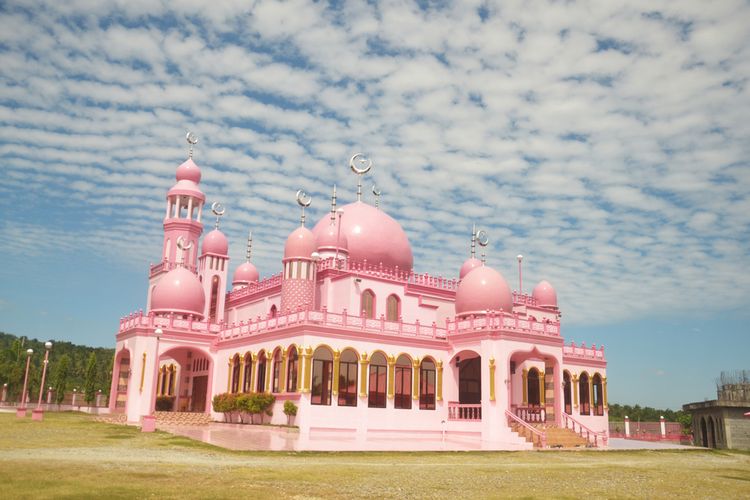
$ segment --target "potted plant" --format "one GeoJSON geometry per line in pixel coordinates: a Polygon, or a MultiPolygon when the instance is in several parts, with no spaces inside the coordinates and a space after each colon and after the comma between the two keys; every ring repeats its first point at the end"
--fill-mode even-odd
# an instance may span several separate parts
{"type": "Polygon", "coordinates": [[[291,401],[287,400],[284,404],[283,410],[285,415],[287,416],[287,424],[290,425],[294,418],[297,414],[298,408],[296,404],[291,401]]]}

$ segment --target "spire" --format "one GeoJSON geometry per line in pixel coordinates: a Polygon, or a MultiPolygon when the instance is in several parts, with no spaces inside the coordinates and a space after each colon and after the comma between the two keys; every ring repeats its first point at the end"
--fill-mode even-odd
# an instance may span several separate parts
{"type": "Polygon", "coordinates": [[[331,200],[331,207],[330,216],[331,224],[332,226],[335,222],[336,214],[336,186],[334,183],[333,188],[333,190],[331,200]]]}
{"type": "Polygon", "coordinates": [[[486,230],[481,230],[475,234],[475,238],[476,242],[482,247],[481,260],[483,264],[486,262],[486,258],[485,247],[489,244],[489,239],[486,230]]]}
{"type": "Polygon", "coordinates": [[[301,226],[305,226],[305,208],[310,206],[312,199],[303,189],[299,189],[296,194],[296,199],[301,208],[301,226]]]}
{"type": "Polygon", "coordinates": [[[251,261],[252,247],[252,231],[249,231],[248,234],[247,244],[246,255],[246,261],[249,262],[251,261]]]}
{"type": "Polygon", "coordinates": [[[381,195],[381,191],[376,185],[372,185],[372,192],[375,197],[375,207],[379,209],[379,199],[381,195]]]}
{"type": "Polygon", "coordinates": [[[193,146],[198,143],[198,139],[196,135],[189,131],[187,131],[186,136],[186,141],[188,142],[189,146],[189,158],[192,159],[193,157],[193,146]]]}
{"type": "Polygon", "coordinates": [[[358,176],[357,197],[357,201],[361,201],[362,189],[362,176],[370,170],[372,166],[372,161],[363,154],[361,153],[357,153],[351,157],[349,164],[352,171],[358,176]]]}
{"type": "Polygon", "coordinates": [[[472,226],[471,245],[470,256],[471,258],[475,258],[476,252],[476,228],[474,223],[472,226]]]}
{"type": "Polygon", "coordinates": [[[218,230],[219,228],[220,219],[224,214],[226,209],[224,207],[220,202],[214,202],[211,206],[212,211],[216,217],[215,225],[215,229],[218,230]]]}

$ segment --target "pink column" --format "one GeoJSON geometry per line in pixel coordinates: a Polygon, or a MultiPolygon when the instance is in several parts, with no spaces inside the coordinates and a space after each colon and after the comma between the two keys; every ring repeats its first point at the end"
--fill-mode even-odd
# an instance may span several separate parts
{"type": "Polygon", "coordinates": [[[660,429],[661,439],[666,439],[666,429],[665,420],[664,416],[660,416],[660,429]]]}

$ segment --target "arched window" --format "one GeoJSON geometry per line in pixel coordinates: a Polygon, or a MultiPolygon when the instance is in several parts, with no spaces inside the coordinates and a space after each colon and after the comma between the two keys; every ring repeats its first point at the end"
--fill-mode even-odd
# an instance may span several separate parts
{"type": "Polygon", "coordinates": [[[372,319],[375,317],[375,296],[373,292],[369,289],[364,291],[361,295],[361,305],[360,309],[364,317],[372,319]]]}
{"type": "Polygon", "coordinates": [[[537,368],[533,367],[528,372],[527,380],[527,384],[528,404],[531,406],[540,406],[540,399],[539,372],[537,368]]]}
{"type": "Polygon", "coordinates": [[[311,404],[318,405],[331,405],[332,376],[332,370],[333,364],[331,351],[324,347],[318,347],[313,354],[312,367],[312,377],[311,404]]]}
{"type": "Polygon", "coordinates": [[[158,387],[158,391],[159,396],[165,395],[166,379],[166,366],[161,366],[159,369],[158,387]]]}
{"type": "Polygon", "coordinates": [[[272,392],[276,393],[280,392],[280,376],[282,368],[283,361],[280,348],[277,348],[274,353],[273,357],[272,378],[272,392]]]}
{"type": "Polygon", "coordinates": [[[571,377],[569,372],[566,369],[563,374],[563,379],[564,385],[563,389],[564,405],[564,412],[569,415],[572,413],[571,392],[572,387],[571,384],[571,377]]]}
{"type": "Polygon", "coordinates": [[[590,415],[590,401],[589,380],[589,375],[585,372],[580,375],[579,381],[579,389],[580,411],[580,415],[590,415]]]}
{"type": "Polygon", "coordinates": [[[175,391],[175,377],[176,367],[173,363],[169,365],[168,374],[167,391],[167,395],[173,396],[175,391]]]}
{"type": "Polygon", "coordinates": [[[368,407],[375,408],[386,408],[387,365],[385,356],[378,352],[371,356],[369,367],[369,380],[368,407]]]}
{"type": "Polygon", "coordinates": [[[266,371],[267,359],[265,351],[261,351],[258,356],[257,363],[257,378],[256,391],[259,393],[266,391],[266,371]]]}
{"type": "Polygon", "coordinates": [[[596,416],[604,416],[604,410],[602,388],[602,382],[601,377],[597,372],[592,378],[592,404],[593,414],[596,416]]]}
{"type": "Polygon", "coordinates": [[[420,387],[419,402],[419,406],[420,410],[424,409],[431,410],[435,410],[435,389],[436,373],[434,361],[426,359],[421,362],[420,369],[420,376],[419,383],[420,387]]]}
{"type": "Polygon", "coordinates": [[[274,319],[277,315],[277,308],[275,304],[273,305],[272,305],[269,312],[269,316],[274,319]]]}
{"type": "Polygon", "coordinates": [[[217,309],[219,297],[219,280],[218,276],[214,276],[212,280],[211,296],[209,304],[210,304],[209,311],[209,321],[215,321],[216,319],[217,309]]]}
{"type": "Polygon", "coordinates": [[[388,296],[386,304],[386,321],[398,321],[400,316],[400,301],[398,297],[394,294],[389,296],[388,296]]]}
{"type": "Polygon", "coordinates": [[[244,357],[244,362],[243,383],[242,392],[247,393],[252,391],[252,371],[253,367],[252,354],[247,352],[244,357]]]}
{"type": "Polygon", "coordinates": [[[357,362],[358,358],[356,353],[350,349],[346,349],[341,355],[339,361],[339,383],[338,406],[357,406],[357,362]]]}
{"type": "Polygon", "coordinates": [[[411,401],[412,366],[410,358],[405,355],[401,355],[397,360],[395,368],[395,396],[394,407],[398,409],[411,409],[412,402],[411,401]]]}
{"type": "Polygon", "coordinates": [[[290,346],[288,354],[286,388],[286,392],[296,392],[297,388],[298,366],[298,355],[297,350],[295,346],[290,346]]]}
{"type": "Polygon", "coordinates": [[[232,393],[236,393],[239,391],[240,377],[240,369],[241,367],[240,362],[240,358],[239,354],[235,354],[232,360],[231,390],[232,393]]]}

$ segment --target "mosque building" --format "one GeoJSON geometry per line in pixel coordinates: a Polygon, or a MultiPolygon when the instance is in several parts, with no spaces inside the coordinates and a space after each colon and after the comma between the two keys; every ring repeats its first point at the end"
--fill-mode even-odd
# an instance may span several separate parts
{"type": "MultiPolygon", "coordinates": [[[[606,363],[603,347],[566,344],[560,332],[560,313],[555,289],[545,280],[535,286],[531,294],[511,290],[503,275],[476,257],[476,245],[486,245],[486,234],[473,231],[471,256],[461,267],[455,280],[414,272],[411,244],[400,224],[377,205],[362,202],[362,178],[372,164],[361,155],[354,155],[349,166],[360,177],[356,201],[338,208],[335,187],[329,213],[310,228],[306,226],[304,210],[311,198],[301,191],[296,194],[303,213],[301,223],[285,240],[280,273],[261,279],[251,259],[249,236],[247,259],[231,272],[227,237],[219,230],[218,219],[225,211],[217,202],[210,207],[217,216],[216,228],[203,236],[206,198],[200,187],[201,171],[192,158],[192,133],[190,155],[176,170],[176,184],[166,193],[160,263],[150,266],[146,309],[120,319],[110,398],[110,412],[123,413],[131,423],[154,414],[157,395],[173,396],[173,412],[202,412],[221,422],[223,415],[212,411],[212,398],[220,393],[269,392],[275,395],[271,424],[287,424],[283,404],[290,400],[299,408],[294,423],[303,437],[324,431],[354,436],[469,436],[481,441],[483,449],[523,449],[551,445],[556,431],[574,433],[588,446],[606,445],[608,434],[606,363]]],[[[522,256],[518,256],[519,280],[522,256]]]]}

